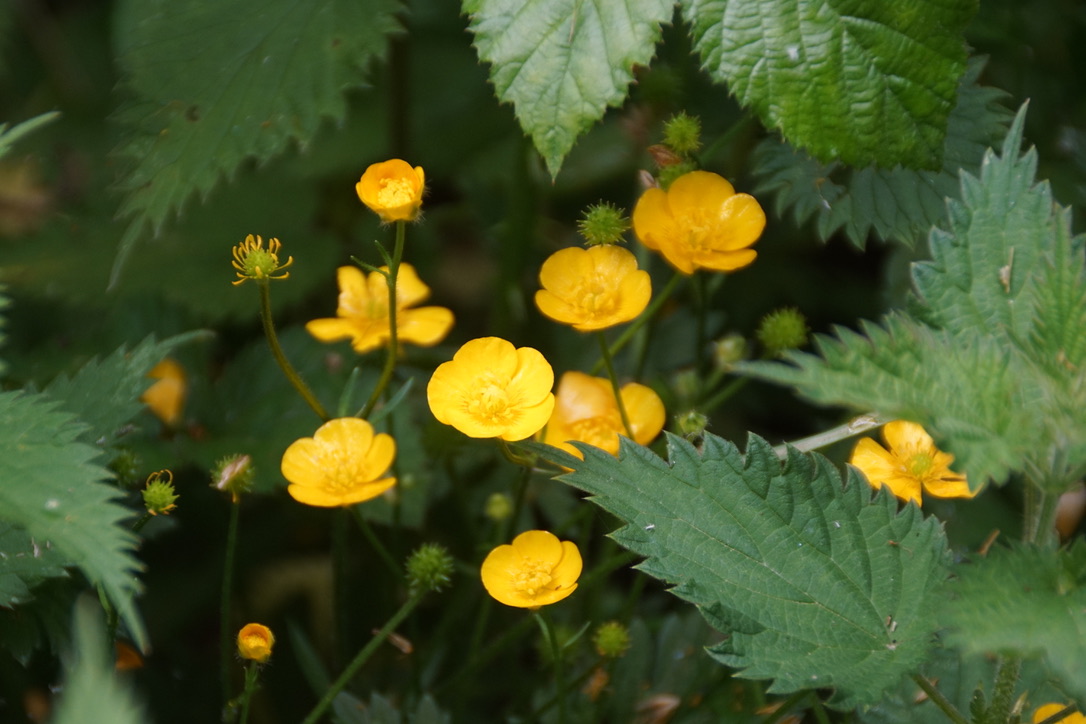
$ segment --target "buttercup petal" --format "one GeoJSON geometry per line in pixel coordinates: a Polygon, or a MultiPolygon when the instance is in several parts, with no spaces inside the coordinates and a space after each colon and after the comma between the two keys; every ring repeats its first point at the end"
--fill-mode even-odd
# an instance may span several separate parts
{"type": "MultiPolygon", "coordinates": [[[[430,288],[421,280],[413,266],[405,262],[400,264],[397,276],[397,308],[411,307],[423,302],[430,297],[430,288]]],[[[385,294],[387,298],[387,280],[385,286],[385,294]]],[[[386,271],[388,267],[380,267],[386,271]]]]}
{"type": "Polygon", "coordinates": [[[498,436],[507,441],[513,442],[528,439],[534,435],[545,426],[553,411],[554,403],[554,395],[548,392],[546,397],[536,405],[519,408],[517,419],[511,424],[498,436]]]}
{"type": "Polygon", "coordinates": [[[448,333],[453,325],[454,321],[453,313],[449,309],[441,307],[424,307],[416,309],[401,310],[398,315],[397,333],[399,341],[425,347],[435,345],[442,341],[448,333]]]}
{"type": "Polygon", "coordinates": [[[509,389],[511,396],[515,397],[519,404],[534,405],[539,403],[548,397],[554,397],[550,394],[554,384],[553,369],[542,354],[534,348],[524,347],[516,349],[517,367],[515,372],[510,379],[509,389]]]}
{"type": "Polygon", "coordinates": [[[882,430],[882,436],[892,451],[913,450],[935,450],[934,441],[921,425],[903,420],[897,420],[887,423],[882,430]]]}
{"type": "Polygon", "coordinates": [[[735,195],[727,199],[722,206],[722,214],[726,221],[729,232],[723,239],[721,246],[724,250],[736,250],[750,246],[758,240],[764,230],[766,223],[766,216],[763,209],[754,197],[744,193],[735,195]]]}
{"type": "Polygon", "coordinates": [[[705,171],[694,171],[678,177],[667,190],[667,201],[673,215],[678,216],[707,209],[718,209],[735,193],[734,186],[720,175],[705,171]]]}
{"type": "Polygon", "coordinates": [[[674,219],[668,203],[667,193],[659,188],[650,188],[643,193],[635,205],[632,217],[632,223],[638,239],[649,249],[658,250],[660,237],[670,234],[670,228],[674,223],[674,219]]]}
{"type": "Polygon", "coordinates": [[[630,425],[636,442],[643,445],[649,444],[661,432],[666,421],[666,411],[663,403],[658,394],[649,387],[636,383],[629,383],[621,388],[620,392],[630,425]]]}
{"type": "Polygon", "coordinates": [[[552,573],[553,584],[559,589],[576,587],[576,582],[582,572],[583,562],[579,550],[575,544],[569,541],[561,542],[562,554],[552,573]]]}
{"type": "Polygon", "coordinates": [[[578,294],[580,280],[594,276],[597,272],[597,258],[590,254],[590,250],[578,247],[569,247],[558,251],[547,258],[540,268],[539,279],[540,285],[563,299],[578,294]]]}

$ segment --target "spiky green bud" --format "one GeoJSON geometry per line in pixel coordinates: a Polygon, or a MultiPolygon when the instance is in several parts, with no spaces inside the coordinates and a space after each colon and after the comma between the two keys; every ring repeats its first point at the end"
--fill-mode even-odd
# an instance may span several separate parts
{"type": "Polygon", "coordinates": [[[451,577],[454,567],[454,561],[452,557],[444,547],[438,544],[427,543],[422,545],[411,554],[406,563],[407,577],[410,588],[415,591],[439,591],[451,581],[451,577]]]}
{"type": "Polygon", "coordinates": [[[756,338],[764,346],[767,356],[776,356],[786,350],[798,348],[806,344],[809,332],[804,315],[797,308],[787,307],[772,311],[762,319],[756,333],[756,338]]]}
{"type": "Polygon", "coordinates": [[[178,498],[173,483],[172,471],[162,470],[151,474],[147,479],[147,483],[142,495],[147,512],[151,515],[166,515],[176,507],[175,502],[178,498]]]}
{"type": "Polygon", "coordinates": [[[593,636],[593,643],[598,654],[602,657],[616,659],[622,657],[629,650],[631,643],[629,631],[627,627],[616,621],[610,621],[599,626],[593,636]]]}
{"type": "Polygon", "coordinates": [[[696,116],[691,116],[682,111],[675,115],[666,122],[664,130],[665,144],[679,154],[685,156],[690,156],[696,153],[701,147],[701,126],[700,119],[696,116]]]}
{"type": "Polygon", "coordinates": [[[622,243],[625,232],[630,228],[629,220],[621,209],[606,202],[590,205],[585,211],[582,218],[578,223],[578,230],[585,239],[587,246],[622,243]]]}

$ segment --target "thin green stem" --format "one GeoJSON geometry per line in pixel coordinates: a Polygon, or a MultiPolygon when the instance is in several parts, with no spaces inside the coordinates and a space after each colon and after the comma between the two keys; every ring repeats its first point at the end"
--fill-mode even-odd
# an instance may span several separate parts
{"type": "Polygon", "coordinates": [[[918,674],[913,674],[911,678],[925,693],[928,697],[950,720],[956,724],[969,724],[969,722],[954,706],[932,683],[922,676],[918,674]]]}
{"type": "Polygon", "coordinates": [[[348,526],[349,513],[343,508],[333,511],[331,531],[331,539],[333,614],[335,630],[335,665],[342,665],[349,655],[349,645],[352,640],[349,623],[351,619],[347,588],[348,526]]]}
{"type": "Polygon", "coordinates": [[[1056,540],[1055,529],[1055,520],[1059,496],[1051,494],[1043,489],[1033,481],[1027,478],[1025,482],[1025,506],[1023,528],[1023,539],[1028,543],[1033,543],[1043,546],[1048,546],[1054,544],[1056,540]]]}
{"type": "Polygon", "coordinates": [[[406,226],[406,221],[396,221],[395,243],[386,278],[388,289],[388,310],[389,332],[388,353],[385,364],[380,377],[360,416],[366,419],[377,404],[392,378],[398,354],[397,299],[397,281],[399,267],[402,259],[405,242],[406,226]]]}
{"type": "Polygon", "coordinates": [[[818,724],[830,724],[830,720],[820,700],[815,692],[808,690],[810,701],[811,699],[811,709],[818,724]]]}
{"type": "Polygon", "coordinates": [[[319,702],[303,721],[303,724],[315,724],[326,710],[330,707],[335,698],[358,672],[376,650],[388,637],[419,604],[425,596],[425,591],[413,591],[407,600],[382,628],[358,653],[346,668],[325,693],[319,702]]]}
{"type": "Polygon", "coordinates": [[[260,311],[264,332],[273,355],[276,361],[292,385],[322,421],[327,422],[330,417],[308,386],[286,357],[278,340],[271,311],[269,283],[269,279],[257,279],[256,283],[260,293],[260,311]]]}
{"type": "MultiPolygon", "coordinates": [[[[807,452],[818,449],[878,427],[893,419],[870,413],[856,417],[844,424],[823,432],[790,443],[788,444],[801,452],[807,452]]],[[[786,444],[775,446],[774,451],[780,459],[786,458],[786,444]]]]}
{"type": "Polygon", "coordinates": [[[621,395],[621,391],[613,363],[613,359],[605,336],[602,331],[597,331],[597,338],[599,345],[603,362],[608,375],[617,404],[623,426],[625,430],[627,437],[633,440],[634,436],[629,420],[625,405],[621,395]]]}
{"type": "Polygon", "coordinates": [[[154,517],[150,512],[146,512],[132,525],[131,529],[133,533],[137,533],[154,517]]]}
{"type": "Polygon", "coordinates": [[[240,503],[231,501],[230,506],[230,513],[228,526],[220,604],[220,660],[222,699],[224,703],[230,700],[230,672],[232,668],[232,654],[234,646],[234,638],[231,623],[231,603],[239,520],[240,503]]]}
{"type": "Polygon", "coordinates": [[[1058,724],[1071,715],[1079,711],[1076,705],[1068,705],[1068,706],[1037,723],[1038,724],[1058,724]]]}
{"type": "Polygon", "coordinates": [[[403,570],[373,530],[371,525],[363,518],[357,505],[347,506],[364,536],[377,553],[396,581],[403,577],[403,570]]]}
{"type": "Polygon", "coordinates": [[[239,724],[247,724],[251,698],[257,687],[257,683],[261,666],[257,661],[250,661],[246,671],[245,683],[240,703],[241,709],[239,724]]]}
{"type": "MultiPolygon", "coordinates": [[[[630,324],[608,348],[612,357],[616,355],[630,342],[633,337],[646,323],[650,321],[686,276],[676,271],[665,287],[653,297],[650,303],[637,319],[630,324]]],[[[603,368],[605,362],[601,359],[593,366],[591,373],[595,375],[603,368]]]]}
{"type": "Polygon", "coordinates": [[[564,674],[563,655],[562,648],[559,644],[554,627],[549,624],[544,613],[538,610],[533,611],[533,615],[541,631],[545,641],[549,644],[554,664],[555,688],[559,706],[559,723],[564,724],[567,720],[567,709],[563,678],[564,674]]]}

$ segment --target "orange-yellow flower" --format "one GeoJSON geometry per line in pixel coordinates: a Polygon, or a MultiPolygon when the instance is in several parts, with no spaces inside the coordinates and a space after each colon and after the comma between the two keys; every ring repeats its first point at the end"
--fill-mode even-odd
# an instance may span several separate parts
{"type": "Polygon", "coordinates": [[[881,433],[889,449],[884,448],[871,438],[864,438],[857,443],[848,462],[863,472],[870,484],[876,489],[884,485],[901,500],[922,502],[922,491],[936,497],[973,497],[976,493],[970,491],[965,477],[950,470],[954,457],[938,449],[923,427],[918,424],[898,419],[885,425],[881,433]]]}
{"type": "Polygon", "coordinates": [[[624,248],[608,244],[587,248],[573,247],[560,250],[549,257],[542,266],[539,277],[543,289],[536,292],[535,301],[541,312],[548,317],[582,331],[600,330],[632,320],[644,310],[651,298],[651,281],[647,271],[639,270],[635,256],[624,248]]]}
{"type": "Polygon", "coordinates": [[[395,458],[396,446],[392,437],[384,433],[376,434],[369,422],[358,418],[349,417],[330,420],[321,426],[311,438],[302,438],[291,444],[283,454],[281,465],[282,474],[291,483],[287,492],[300,503],[322,507],[346,506],[372,499],[392,487],[397,482],[395,477],[383,477],[395,458]]]}
{"type": "Polygon", "coordinates": [[[144,392],[140,399],[146,404],[153,414],[169,427],[173,427],[181,418],[187,391],[187,382],[184,370],[179,363],[170,358],[165,358],[153,367],[146,376],[157,381],[144,392]]]}
{"type": "Polygon", "coordinates": [[[238,653],[242,658],[260,663],[264,663],[270,658],[275,641],[275,637],[268,627],[257,623],[248,623],[240,630],[237,637],[237,645],[238,653]]]}
{"type": "MultiPolygon", "coordinates": [[[[386,345],[390,338],[389,309],[389,295],[386,277],[380,272],[371,272],[367,277],[358,267],[345,266],[338,268],[337,277],[340,292],[338,300],[337,317],[312,320],[305,327],[319,341],[328,342],[349,339],[355,351],[361,354],[386,345]]],[[[426,346],[436,345],[446,336],[454,321],[452,312],[446,308],[433,306],[410,309],[413,305],[423,302],[429,297],[430,290],[419,278],[411,264],[400,264],[396,286],[397,342],[426,346]]],[[[381,270],[388,272],[387,266],[381,270]]]]}
{"type": "Polygon", "coordinates": [[[439,421],[452,426],[469,437],[480,438],[498,437],[510,441],[526,439],[544,427],[554,407],[553,370],[541,353],[531,347],[516,348],[508,341],[493,336],[468,341],[457,351],[452,360],[441,364],[435,371],[427,387],[427,396],[431,411],[439,421]]]}
{"type": "Polygon", "coordinates": [[[395,221],[411,221],[417,218],[420,210],[425,183],[425,173],[420,165],[413,168],[405,161],[397,159],[387,161],[370,165],[356,185],[356,191],[361,201],[379,216],[383,222],[388,223],[395,221]]]}
{"type": "MultiPolygon", "coordinates": [[[[1042,706],[1035,711],[1032,718],[1033,724],[1037,724],[1062,711],[1068,705],[1057,703],[1049,703],[1042,706]]],[[[1059,724],[1086,724],[1086,717],[1080,712],[1075,712],[1059,720],[1059,724]]]]}
{"type": "Polygon", "coordinates": [[[534,530],[519,534],[511,544],[498,546],[490,552],[481,567],[482,582],[489,594],[499,602],[509,606],[534,609],[560,601],[570,595],[577,587],[577,581],[582,569],[582,560],[577,545],[568,541],[561,541],[548,531],[534,530]]]}
{"type": "Polygon", "coordinates": [[[682,273],[689,274],[700,268],[728,272],[747,266],[755,260],[756,252],[749,247],[757,241],[765,227],[766,217],[758,201],[748,194],[736,193],[732,184],[717,174],[704,171],[692,171],[677,178],[666,191],[657,187],[646,190],[636,204],[633,214],[634,230],[638,237],[648,248],[659,251],[668,262],[682,273]]]}
{"type": "MultiPolygon", "coordinates": [[[[575,441],[588,443],[614,455],[619,451],[619,435],[626,435],[611,383],[608,379],[593,377],[577,371],[563,373],[557,388],[555,408],[545,430],[543,442],[565,450],[578,457],[583,457],[582,453],[569,443],[575,441]]],[[[621,388],[620,393],[635,441],[643,445],[650,443],[662,430],[666,416],[664,405],[659,396],[649,387],[636,383],[629,383],[621,388]]]]}

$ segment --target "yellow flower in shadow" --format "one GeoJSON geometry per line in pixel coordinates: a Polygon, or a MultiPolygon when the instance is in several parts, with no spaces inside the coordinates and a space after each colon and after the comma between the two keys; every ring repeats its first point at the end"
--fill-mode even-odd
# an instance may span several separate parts
{"type": "Polygon", "coordinates": [[[937,497],[971,498],[977,494],[970,490],[965,477],[950,470],[954,457],[938,449],[923,427],[918,424],[902,420],[896,420],[885,425],[881,433],[889,449],[879,445],[873,438],[863,438],[856,445],[848,463],[860,469],[874,489],[886,485],[896,497],[906,501],[916,501],[918,505],[922,503],[922,492],[937,497]]]}
{"type": "Polygon", "coordinates": [[[692,171],[677,178],[666,191],[657,187],[646,190],[636,204],[633,214],[633,224],[636,235],[648,248],[658,251],[671,265],[684,274],[691,274],[699,268],[725,272],[737,270],[752,263],[757,253],[749,248],[760,236],[766,224],[765,214],[757,200],[748,194],[736,193],[732,184],[717,174],[704,171],[692,171]]]}
{"type": "MultiPolygon", "coordinates": [[[[578,457],[583,457],[582,453],[570,444],[571,440],[585,442],[614,455],[619,451],[619,435],[626,434],[611,383],[608,379],[593,377],[577,371],[563,373],[557,388],[555,407],[544,433],[543,442],[563,449],[578,457]]],[[[628,383],[619,390],[635,441],[643,445],[650,443],[663,429],[666,413],[662,400],[650,387],[636,383],[628,383]]]]}
{"type": "Polygon", "coordinates": [[[601,245],[588,248],[572,247],[555,252],[542,265],[539,277],[543,289],[536,292],[535,301],[541,312],[553,320],[570,325],[580,331],[600,330],[635,319],[646,308],[651,296],[651,281],[647,271],[639,270],[635,256],[624,248],[613,245],[601,245]]]}
{"type": "MultiPolygon", "coordinates": [[[[337,278],[340,291],[336,318],[323,318],[310,321],[305,328],[318,340],[328,343],[350,338],[353,349],[362,354],[386,345],[390,338],[388,287],[385,275],[376,271],[366,275],[357,267],[345,266],[338,269],[337,278]]],[[[397,280],[396,300],[397,304],[397,342],[426,346],[437,345],[447,334],[455,321],[450,309],[434,306],[411,309],[413,305],[423,302],[429,297],[430,290],[419,278],[414,268],[406,263],[400,265],[397,280]]],[[[389,267],[381,267],[382,271],[387,272],[389,267]]]]}
{"type": "Polygon", "coordinates": [[[413,168],[405,161],[397,159],[369,165],[356,186],[356,192],[361,201],[379,216],[383,222],[388,223],[395,221],[411,221],[417,218],[420,210],[425,183],[425,175],[422,167],[417,166],[413,168]]]}
{"type": "MultiPolygon", "coordinates": [[[[1065,709],[1067,705],[1058,703],[1048,703],[1038,708],[1034,713],[1032,717],[1032,723],[1037,724],[1045,720],[1065,709]]],[[[1086,717],[1080,712],[1075,712],[1059,720],[1059,724],[1086,724],[1086,717]]]]}
{"type": "Polygon", "coordinates": [[[582,560],[577,545],[568,541],[561,541],[548,531],[534,530],[519,534],[511,544],[498,546],[489,553],[481,567],[482,582],[489,594],[499,602],[509,606],[534,609],[557,602],[569,596],[577,587],[577,581],[582,569],[582,560]]]}
{"type": "Polygon", "coordinates": [[[181,420],[187,391],[187,379],[183,367],[176,361],[171,358],[165,358],[153,367],[146,376],[157,381],[150,386],[140,398],[148,407],[153,414],[169,427],[173,427],[181,420]]]}
{"type": "Polygon", "coordinates": [[[244,659],[264,663],[270,658],[275,641],[275,637],[268,627],[257,623],[248,623],[240,630],[237,637],[237,647],[239,655],[244,659]]]}
{"type": "Polygon", "coordinates": [[[396,447],[392,437],[384,433],[376,434],[369,422],[358,418],[349,417],[330,420],[320,427],[312,438],[301,438],[290,445],[284,453],[281,462],[281,472],[290,483],[288,493],[299,502],[310,506],[327,507],[346,506],[372,499],[391,488],[396,482],[395,477],[384,477],[395,457],[396,447]]]}
{"type": "Polygon", "coordinates": [[[532,348],[516,348],[508,341],[495,337],[486,337],[467,342],[457,351],[452,360],[441,364],[435,371],[427,387],[427,397],[431,411],[438,420],[473,438],[501,438],[508,441],[522,440],[532,436],[546,425],[554,406],[553,370],[541,353],[532,348]]]}

